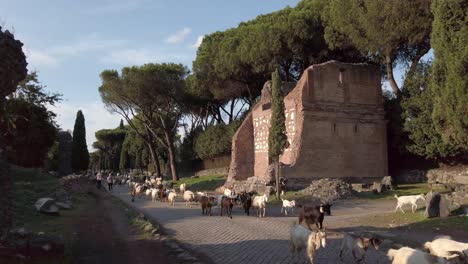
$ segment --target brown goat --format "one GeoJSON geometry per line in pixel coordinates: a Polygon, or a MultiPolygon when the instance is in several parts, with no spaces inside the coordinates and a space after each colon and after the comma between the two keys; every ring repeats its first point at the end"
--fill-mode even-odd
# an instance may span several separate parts
{"type": "Polygon", "coordinates": [[[207,215],[212,216],[211,209],[216,200],[216,198],[214,197],[201,196],[199,199],[199,201],[201,205],[202,211],[202,215],[207,215]]]}
{"type": "Polygon", "coordinates": [[[235,203],[234,199],[229,197],[223,196],[221,201],[220,214],[222,217],[224,209],[226,211],[226,215],[232,219],[232,209],[235,203]]]}

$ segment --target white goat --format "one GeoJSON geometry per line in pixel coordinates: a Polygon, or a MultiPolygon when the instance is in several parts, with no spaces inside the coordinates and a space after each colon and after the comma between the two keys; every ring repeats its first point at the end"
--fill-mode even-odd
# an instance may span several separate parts
{"type": "Polygon", "coordinates": [[[186,183],[182,183],[182,185],[181,183],[179,187],[180,193],[184,193],[186,190],[186,183]]]}
{"type": "Polygon", "coordinates": [[[417,202],[420,198],[421,199],[425,202],[425,198],[424,194],[419,194],[421,195],[416,195],[402,196],[398,197],[397,195],[393,196],[397,199],[397,205],[395,209],[395,211],[396,213],[399,208],[403,213],[405,213],[401,206],[403,206],[407,204],[410,204],[412,207],[412,212],[414,213],[417,208],[417,202]]]}
{"type": "Polygon", "coordinates": [[[170,193],[169,191],[168,198],[168,202],[173,206],[175,206],[175,199],[177,195],[176,193],[171,191],[170,193]]]}
{"type": "Polygon", "coordinates": [[[313,257],[316,251],[321,247],[325,248],[326,244],[326,230],[316,232],[312,232],[306,228],[302,225],[298,225],[294,223],[291,227],[290,232],[290,238],[289,247],[291,252],[296,256],[301,252],[305,249],[308,257],[311,263],[313,263],[313,257]]]}
{"type": "Polygon", "coordinates": [[[252,201],[252,207],[258,208],[257,209],[257,214],[259,217],[265,217],[266,209],[266,202],[268,202],[268,197],[265,193],[263,196],[255,196],[253,200],[252,201]],[[262,215],[261,211],[262,211],[263,208],[263,216],[262,215]]]}
{"type": "Polygon", "coordinates": [[[456,263],[457,258],[460,263],[468,263],[468,243],[464,243],[452,240],[450,236],[438,236],[431,242],[425,242],[424,246],[431,254],[436,256],[445,258],[456,263]]]}
{"type": "Polygon", "coordinates": [[[156,202],[154,201],[158,198],[159,190],[160,189],[154,188],[153,188],[151,193],[152,201],[152,202],[156,202]]]}
{"type": "Polygon", "coordinates": [[[293,210],[296,204],[295,205],[295,200],[289,201],[290,200],[285,200],[281,198],[282,202],[281,214],[282,212],[283,214],[283,209],[286,216],[288,215],[288,210],[291,210],[293,213],[293,210]]]}
{"type": "Polygon", "coordinates": [[[152,188],[151,190],[150,188],[146,190],[145,193],[146,197],[149,199],[150,198],[152,193],[152,188]]]}
{"type": "Polygon", "coordinates": [[[209,195],[205,192],[197,192],[196,194],[199,196],[207,196],[209,195]]]}
{"type": "Polygon", "coordinates": [[[414,249],[407,247],[403,247],[397,250],[393,249],[389,249],[387,255],[392,262],[392,264],[444,264],[449,263],[443,258],[437,257],[424,252],[420,250],[414,249]]]}
{"type": "Polygon", "coordinates": [[[232,198],[233,195],[233,191],[227,188],[226,188],[223,193],[224,195],[225,196],[231,198],[232,198]]]}
{"type": "Polygon", "coordinates": [[[183,195],[183,199],[184,199],[186,203],[186,208],[190,202],[190,208],[192,208],[191,202],[192,203],[195,197],[194,193],[192,191],[186,190],[183,195]]]}

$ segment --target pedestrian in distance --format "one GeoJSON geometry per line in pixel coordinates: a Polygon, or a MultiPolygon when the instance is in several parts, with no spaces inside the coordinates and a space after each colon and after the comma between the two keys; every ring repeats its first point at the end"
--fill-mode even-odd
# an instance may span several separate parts
{"type": "Polygon", "coordinates": [[[101,188],[102,178],[102,174],[100,170],[96,175],[96,179],[97,189],[100,189],[101,188]]]}
{"type": "Polygon", "coordinates": [[[108,190],[111,191],[113,187],[113,180],[112,173],[109,173],[108,178],[107,176],[108,190]]]}

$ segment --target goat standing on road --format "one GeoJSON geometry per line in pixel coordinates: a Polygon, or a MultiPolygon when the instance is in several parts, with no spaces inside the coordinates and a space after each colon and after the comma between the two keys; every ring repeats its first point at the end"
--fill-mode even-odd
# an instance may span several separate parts
{"type": "Polygon", "coordinates": [[[211,216],[212,215],[211,211],[212,207],[216,200],[216,198],[212,197],[205,196],[201,196],[199,201],[201,205],[202,209],[202,215],[207,215],[211,216]]]}
{"type": "Polygon", "coordinates": [[[424,201],[425,201],[425,198],[424,194],[419,194],[421,195],[417,195],[401,196],[399,197],[396,195],[393,196],[397,199],[397,205],[395,209],[395,214],[399,208],[404,214],[405,212],[402,208],[402,206],[409,204],[412,206],[412,212],[414,213],[417,208],[417,201],[420,199],[424,201]]]}
{"type": "Polygon", "coordinates": [[[258,217],[265,217],[266,211],[266,204],[268,201],[268,197],[265,193],[263,196],[255,196],[252,202],[252,206],[256,208],[258,217]],[[262,213],[262,208],[263,210],[263,216],[262,213]]]}
{"type": "Polygon", "coordinates": [[[313,258],[316,250],[320,249],[320,247],[325,248],[326,244],[326,234],[325,230],[321,231],[314,232],[309,230],[303,226],[299,225],[293,224],[290,231],[290,238],[289,247],[294,256],[301,252],[305,249],[308,257],[311,263],[313,264],[313,258]]]}
{"type": "Polygon", "coordinates": [[[367,250],[370,245],[376,250],[378,250],[380,245],[383,242],[379,239],[374,237],[370,237],[358,236],[350,234],[345,234],[342,241],[340,249],[340,253],[339,255],[341,260],[343,261],[342,255],[344,251],[349,251],[351,252],[356,263],[359,263],[360,260],[363,263],[365,263],[365,258],[367,250]]]}
{"type": "Polygon", "coordinates": [[[295,200],[289,201],[290,200],[285,200],[282,198],[281,197],[282,203],[281,213],[283,213],[283,210],[286,216],[288,215],[288,210],[289,210],[293,211],[293,207],[294,208],[296,204],[295,205],[295,200]]]}
{"type": "Polygon", "coordinates": [[[318,229],[322,229],[323,225],[323,222],[325,214],[330,215],[331,213],[331,206],[333,205],[327,204],[322,204],[324,205],[316,206],[306,206],[298,205],[298,207],[302,208],[302,209],[299,215],[299,224],[301,224],[305,219],[305,222],[310,230],[312,231],[311,224],[315,224],[316,225],[318,229]]]}
{"type": "Polygon", "coordinates": [[[227,216],[231,218],[232,220],[232,208],[234,205],[234,199],[229,197],[224,196],[221,201],[221,206],[220,215],[223,216],[223,211],[225,211],[227,216]]]}

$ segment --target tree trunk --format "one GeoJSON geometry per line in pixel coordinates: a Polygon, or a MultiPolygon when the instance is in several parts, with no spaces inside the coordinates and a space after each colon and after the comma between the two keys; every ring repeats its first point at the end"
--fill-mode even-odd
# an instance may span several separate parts
{"type": "Polygon", "coordinates": [[[418,48],[418,49],[414,58],[413,59],[407,72],[407,76],[411,75],[416,69],[417,66],[420,60],[430,49],[430,45],[429,45],[422,47],[418,48]]]}
{"type": "Polygon", "coordinates": [[[280,198],[279,180],[280,176],[280,168],[279,155],[275,160],[275,172],[276,190],[276,197],[278,201],[280,198]]]}
{"type": "Polygon", "coordinates": [[[150,151],[152,161],[154,165],[154,167],[156,171],[157,177],[160,177],[161,175],[161,170],[159,162],[159,159],[154,147],[154,143],[148,142],[147,145],[150,151]]]}
{"type": "Polygon", "coordinates": [[[385,60],[386,58],[386,64],[387,78],[394,94],[398,99],[400,96],[400,91],[398,86],[394,78],[393,71],[393,59],[390,51],[386,51],[385,60]]]}
{"type": "Polygon", "coordinates": [[[12,227],[12,187],[11,178],[9,174],[9,166],[6,162],[2,160],[2,150],[0,146],[0,193],[3,195],[0,195],[0,240],[8,231],[12,227]]]}
{"type": "Polygon", "coordinates": [[[179,179],[176,166],[175,152],[174,148],[173,143],[169,134],[165,131],[164,132],[166,141],[168,149],[169,162],[171,170],[172,180],[174,181],[178,181],[179,179]]]}
{"type": "Polygon", "coordinates": [[[156,169],[157,177],[160,177],[161,175],[161,170],[157,153],[155,150],[155,148],[152,134],[148,127],[146,127],[146,131],[148,136],[148,138],[143,138],[146,142],[150,151],[151,158],[153,162],[155,169],[156,169]]]}

